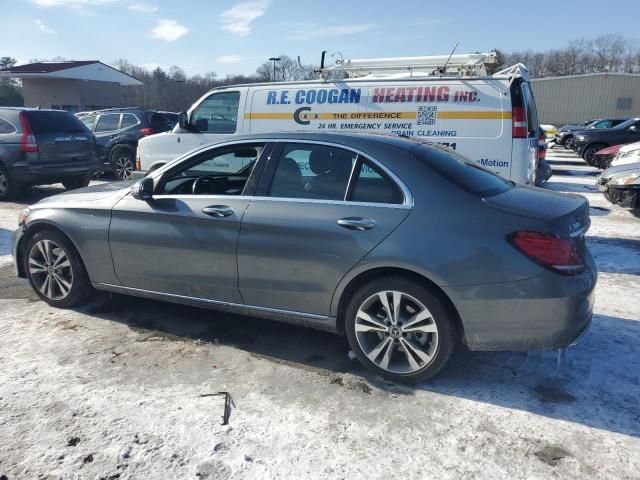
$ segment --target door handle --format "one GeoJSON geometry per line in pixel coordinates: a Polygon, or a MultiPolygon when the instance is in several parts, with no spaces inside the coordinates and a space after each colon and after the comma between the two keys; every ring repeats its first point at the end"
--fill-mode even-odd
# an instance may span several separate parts
{"type": "Polygon", "coordinates": [[[376,224],[374,220],[366,218],[358,217],[346,217],[338,220],[337,223],[340,226],[351,230],[364,231],[374,228],[376,224]]]}
{"type": "Polygon", "coordinates": [[[227,217],[233,215],[234,211],[229,207],[225,205],[213,205],[215,206],[210,206],[202,208],[202,213],[214,217],[218,218],[227,217]]]}

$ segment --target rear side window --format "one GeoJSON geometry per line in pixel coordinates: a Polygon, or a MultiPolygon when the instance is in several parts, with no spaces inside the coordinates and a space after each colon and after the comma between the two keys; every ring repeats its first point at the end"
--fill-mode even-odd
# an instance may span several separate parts
{"type": "Polygon", "coordinates": [[[8,121],[0,116],[0,134],[9,134],[14,133],[16,132],[16,128],[8,121]]]}
{"type": "Polygon", "coordinates": [[[363,161],[354,180],[350,195],[348,199],[355,202],[377,203],[388,204],[402,204],[404,201],[404,196],[398,185],[376,166],[367,161],[363,161]]]}
{"type": "Polygon", "coordinates": [[[98,132],[117,130],[119,125],[120,119],[120,114],[104,114],[99,117],[97,125],[95,131],[98,132]]]}
{"type": "Polygon", "coordinates": [[[123,114],[122,119],[121,127],[119,128],[128,128],[133,126],[139,123],[138,119],[135,115],[131,114],[123,114]]]}
{"type": "Polygon", "coordinates": [[[418,145],[413,151],[414,155],[423,163],[461,188],[480,197],[488,197],[497,195],[505,192],[513,187],[513,183],[504,179],[497,175],[484,169],[471,161],[452,151],[446,150],[433,146],[418,145]]]}
{"type": "Polygon", "coordinates": [[[62,133],[79,132],[86,133],[87,129],[83,123],[74,115],[68,112],[62,111],[45,111],[31,110],[25,112],[31,128],[34,134],[45,134],[62,133]]]}

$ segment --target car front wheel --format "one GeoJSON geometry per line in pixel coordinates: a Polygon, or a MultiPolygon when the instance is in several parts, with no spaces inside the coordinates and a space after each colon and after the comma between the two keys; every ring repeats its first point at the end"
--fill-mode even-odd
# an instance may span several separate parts
{"type": "Polygon", "coordinates": [[[91,284],[81,259],[71,242],[63,235],[56,231],[50,230],[43,230],[30,237],[26,242],[23,256],[24,270],[33,289],[40,298],[49,304],[56,307],[67,308],[81,303],[87,299],[92,290],[91,284]]]}
{"type": "Polygon", "coordinates": [[[349,343],[356,356],[365,367],[372,372],[393,381],[415,383],[423,381],[438,373],[448,360],[454,348],[456,338],[454,321],[451,314],[438,297],[428,289],[410,280],[398,277],[375,280],[356,292],[346,310],[345,327],[349,343]]]}

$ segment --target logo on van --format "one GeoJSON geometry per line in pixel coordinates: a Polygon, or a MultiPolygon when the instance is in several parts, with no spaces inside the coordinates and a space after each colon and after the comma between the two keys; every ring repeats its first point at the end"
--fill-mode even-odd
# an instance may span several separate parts
{"type": "Polygon", "coordinates": [[[301,107],[296,109],[293,114],[293,118],[295,122],[301,125],[308,125],[311,123],[309,119],[312,118],[318,118],[317,114],[310,114],[311,108],[309,107],[301,107]]]}

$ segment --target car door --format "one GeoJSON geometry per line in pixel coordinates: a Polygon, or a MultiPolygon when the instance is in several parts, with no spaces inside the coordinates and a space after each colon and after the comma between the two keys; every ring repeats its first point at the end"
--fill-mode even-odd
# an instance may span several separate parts
{"type": "Polygon", "coordinates": [[[118,131],[120,123],[121,115],[120,113],[103,113],[98,116],[96,124],[94,128],[94,135],[96,139],[96,144],[98,156],[102,161],[108,161],[108,155],[111,145],[118,139],[118,131]]]}
{"type": "Polygon", "coordinates": [[[318,142],[285,142],[278,144],[267,165],[256,194],[244,215],[238,245],[238,265],[240,292],[246,304],[254,306],[329,316],[331,299],[339,280],[370,251],[392,232],[407,217],[411,207],[410,193],[385,168],[356,151],[318,142]]]}
{"type": "Polygon", "coordinates": [[[235,303],[243,303],[238,291],[236,249],[241,220],[249,203],[262,158],[271,147],[271,143],[245,143],[213,147],[195,154],[154,177],[155,185],[153,197],[146,201],[138,200],[127,194],[113,209],[109,233],[109,240],[115,272],[122,286],[142,290],[202,299],[235,303]]]}

